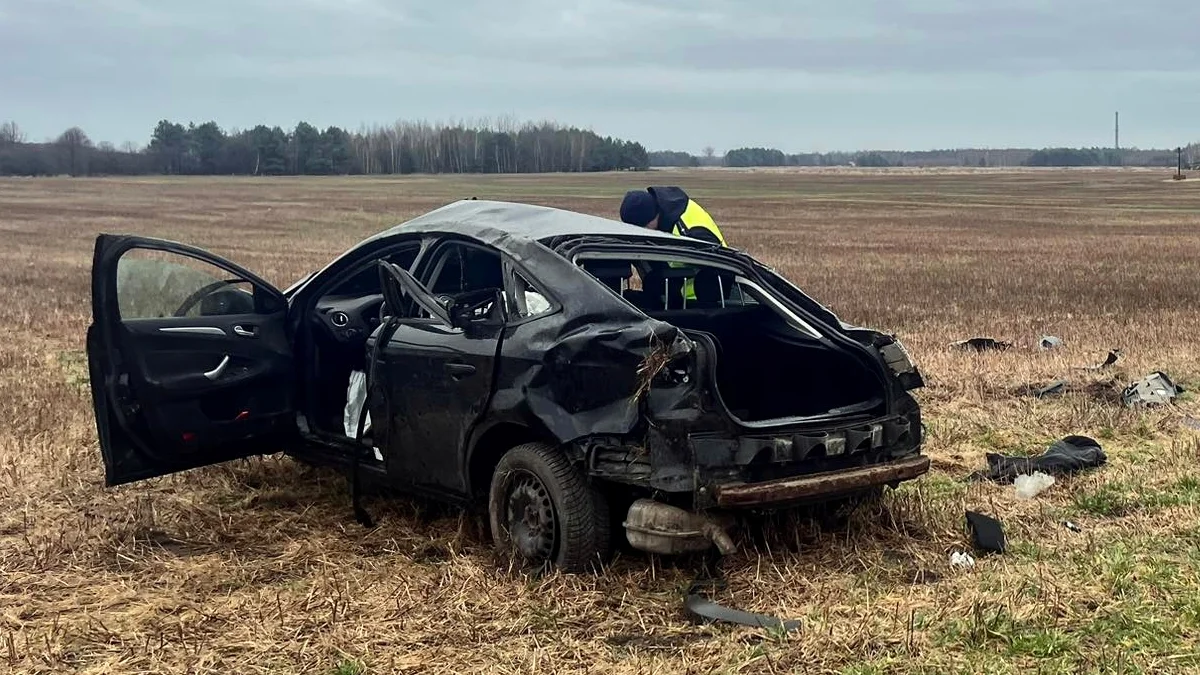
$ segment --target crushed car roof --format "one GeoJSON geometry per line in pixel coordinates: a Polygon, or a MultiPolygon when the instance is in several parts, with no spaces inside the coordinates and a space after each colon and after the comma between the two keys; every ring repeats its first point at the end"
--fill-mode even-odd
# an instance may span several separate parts
{"type": "Polygon", "coordinates": [[[377,237],[388,237],[419,232],[459,234],[489,241],[507,238],[536,241],[565,236],[614,236],[672,240],[678,242],[679,238],[670,234],[633,226],[614,220],[556,208],[509,202],[481,200],[461,200],[442,207],[380,233],[377,237]]]}

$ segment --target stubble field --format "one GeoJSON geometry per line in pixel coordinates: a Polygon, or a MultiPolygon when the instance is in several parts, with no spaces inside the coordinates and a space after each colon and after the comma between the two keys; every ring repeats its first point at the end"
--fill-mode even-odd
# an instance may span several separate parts
{"type": "Polygon", "coordinates": [[[1195,672],[1200,662],[1200,435],[1184,422],[1200,408],[1190,392],[1171,407],[1131,412],[1116,400],[1121,385],[1158,369],[1192,389],[1200,386],[1200,182],[1169,183],[1161,173],[1130,171],[926,172],[697,172],[504,178],[0,180],[0,672],[174,673],[605,672],[1195,672]],[[90,313],[91,246],[97,232],[134,232],[195,244],[241,263],[282,288],[374,232],[457,198],[473,196],[535,202],[614,217],[623,190],[649,183],[682,185],[713,214],[732,243],[769,262],[849,322],[895,331],[914,353],[929,383],[920,393],[935,470],[836,528],[800,519],[756,548],[751,540],[723,565],[729,584],[716,600],[803,621],[795,634],[687,622],[680,599],[700,565],[625,553],[600,575],[525,577],[495,559],[481,520],[405,498],[367,502],[379,525],[369,531],[352,522],[344,478],[273,455],[118,488],[104,489],[82,348],[90,313]],[[1109,465],[1059,482],[1032,501],[1018,500],[1012,487],[962,480],[985,464],[985,453],[1032,454],[1067,434],[1087,434],[1103,443],[1109,465]],[[963,509],[981,510],[1003,520],[1010,548],[1004,556],[980,557],[973,569],[951,568],[949,554],[964,549],[963,509]],[[1004,353],[968,354],[949,349],[947,343],[977,334],[1014,342],[1004,353]],[[1040,400],[1022,389],[1068,377],[1080,391],[1040,400]],[[1116,367],[1095,373],[1074,368],[1100,361],[1112,347],[1124,352],[1116,367]],[[1040,334],[1063,337],[1066,347],[1046,353],[1035,348],[1040,334]]]}

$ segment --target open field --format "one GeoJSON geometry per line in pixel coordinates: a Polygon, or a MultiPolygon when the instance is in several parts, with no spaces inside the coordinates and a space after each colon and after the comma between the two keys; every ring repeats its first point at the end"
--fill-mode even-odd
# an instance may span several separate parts
{"type": "Polygon", "coordinates": [[[1200,182],[1169,183],[1157,172],[1092,171],[851,173],[698,171],[676,174],[472,178],[0,180],[0,539],[0,672],[371,672],[1196,672],[1200,667],[1200,436],[1181,422],[1200,410],[1193,393],[1169,409],[1133,413],[1115,401],[1114,387],[1158,369],[1195,390],[1200,384],[1200,182]],[[716,600],[804,621],[796,634],[686,622],[680,597],[700,566],[627,554],[598,576],[523,578],[498,565],[481,520],[412,500],[370,500],[379,527],[368,531],[352,522],[344,479],[273,456],[105,490],[81,348],[90,313],[89,271],[93,236],[100,231],[156,235],[210,248],[285,286],[367,235],[458,197],[514,199],[615,216],[622,192],[649,182],[682,185],[715,216],[733,244],[765,259],[849,322],[896,331],[914,353],[930,385],[920,393],[935,470],[839,527],[825,530],[806,520],[725,561],[729,586],[716,600]],[[1098,438],[1110,465],[1058,483],[1032,501],[1018,501],[1011,486],[962,482],[991,452],[1037,453],[1055,439],[1074,432],[1098,438]],[[1011,550],[964,570],[949,567],[949,553],[966,548],[961,519],[969,507],[1003,520],[1011,550]],[[1009,352],[979,355],[950,351],[947,342],[983,334],[1016,343],[1009,352]],[[1092,387],[1045,401],[1024,395],[1020,388],[1061,378],[1092,387]],[[1099,361],[1114,346],[1125,352],[1118,366],[1099,374],[1072,369],[1099,361]],[[1041,333],[1061,336],[1067,347],[1047,353],[1033,348],[1041,333]]]}

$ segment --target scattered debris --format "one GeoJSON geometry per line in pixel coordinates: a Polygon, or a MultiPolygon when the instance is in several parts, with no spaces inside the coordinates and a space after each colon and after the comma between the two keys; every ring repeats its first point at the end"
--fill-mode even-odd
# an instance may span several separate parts
{"type": "Polygon", "coordinates": [[[1033,395],[1040,398],[1062,394],[1068,390],[1068,382],[1065,380],[1058,380],[1044,387],[1034,390],[1033,395]]]}
{"type": "Polygon", "coordinates": [[[973,337],[967,339],[952,343],[951,346],[965,350],[973,350],[979,352],[993,350],[1007,350],[1012,346],[1011,344],[988,337],[973,337]]]}
{"type": "Polygon", "coordinates": [[[1038,471],[1031,474],[1025,474],[1019,475],[1014,479],[1014,484],[1018,498],[1023,499],[1032,499],[1055,483],[1055,478],[1048,474],[1038,471]]]}
{"type": "Polygon", "coordinates": [[[1095,365],[1080,367],[1079,370],[1100,370],[1108,368],[1117,363],[1121,355],[1121,349],[1111,349],[1108,353],[1104,361],[1095,365]]]}
{"type": "Polygon", "coordinates": [[[1133,407],[1139,405],[1158,405],[1170,403],[1184,390],[1173,382],[1165,373],[1155,372],[1138,381],[1131,384],[1125,389],[1122,395],[1122,402],[1128,407],[1133,407]]]}
{"type": "Polygon", "coordinates": [[[1074,522],[1069,520],[1064,520],[1063,524],[1066,528],[1072,531],[1077,533],[1082,532],[1082,528],[1074,522]]]}
{"type": "Polygon", "coordinates": [[[1042,455],[1031,457],[1006,456],[995,453],[987,453],[988,470],[972,474],[968,479],[984,479],[999,482],[1013,481],[1019,475],[1040,472],[1054,476],[1069,475],[1085,469],[1101,466],[1107,461],[1107,457],[1097,441],[1085,436],[1072,435],[1052,443],[1042,455]]]}
{"type": "MultiPolygon", "coordinates": [[[[345,433],[348,438],[357,440],[359,422],[367,398],[366,373],[358,370],[352,370],[349,377],[347,391],[347,400],[344,410],[344,427],[345,433]]],[[[364,433],[371,430],[370,414],[367,410],[364,425],[364,433]]]]}
{"type": "Polygon", "coordinates": [[[973,568],[975,565],[975,560],[969,553],[954,551],[950,557],[950,563],[952,567],[969,568],[973,568]]]}
{"type": "Polygon", "coordinates": [[[973,511],[966,511],[966,517],[968,528],[971,534],[973,546],[979,551],[983,552],[1004,553],[1006,549],[1006,544],[1002,526],[999,521],[989,516],[973,511]]]}
{"type": "Polygon", "coordinates": [[[781,629],[788,632],[798,629],[801,625],[800,620],[782,620],[775,617],[733,609],[720,605],[705,597],[701,593],[705,585],[719,589],[725,587],[726,583],[719,571],[713,578],[697,578],[688,590],[684,605],[686,610],[695,617],[703,620],[724,622],[771,629],[781,629]]]}
{"type": "Polygon", "coordinates": [[[1043,350],[1048,350],[1057,348],[1063,346],[1063,340],[1058,337],[1050,335],[1045,335],[1040,338],[1039,343],[1039,347],[1043,350]]]}

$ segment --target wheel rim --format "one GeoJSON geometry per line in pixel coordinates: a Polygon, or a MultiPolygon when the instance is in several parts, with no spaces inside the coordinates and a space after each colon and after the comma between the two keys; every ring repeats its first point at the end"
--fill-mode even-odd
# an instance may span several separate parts
{"type": "Polygon", "coordinates": [[[506,514],[507,528],[516,550],[525,558],[536,563],[544,563],[550,561],[555,552],[557,541],[557,529],[553,504],[548,491],[536,476],[524,471],[514,472],[506,498],[506,514]]]}

